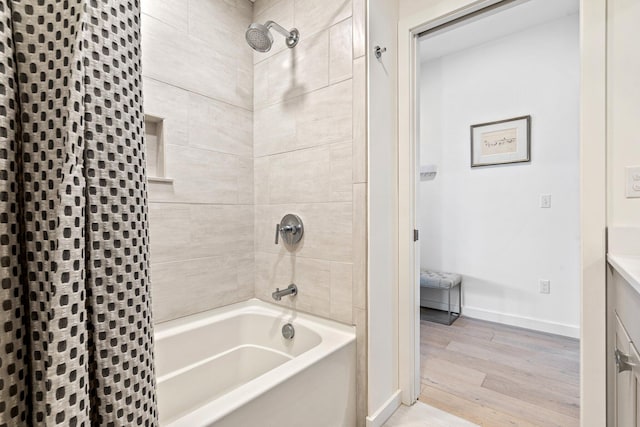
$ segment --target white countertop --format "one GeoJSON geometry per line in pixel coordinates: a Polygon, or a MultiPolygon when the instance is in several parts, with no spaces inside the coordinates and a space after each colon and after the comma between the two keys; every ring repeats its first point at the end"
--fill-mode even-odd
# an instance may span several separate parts
{"type": "Polygon", "coordinates": [[[630,284],[633,289],[640,294],[640,257],[628,256],[620,256],[611,254],[607,254],[607,259],[610,265],[630,284]]]}

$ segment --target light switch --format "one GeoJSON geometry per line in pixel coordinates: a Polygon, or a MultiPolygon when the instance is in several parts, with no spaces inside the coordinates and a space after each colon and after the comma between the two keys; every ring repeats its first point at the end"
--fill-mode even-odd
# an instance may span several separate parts
{"type": "Polygon", "coordinates": [[[539,289],[540,293],[545,294],[550,294],[550,280],[545,280],[541,279],[539,282],[539,289]]]}
{"type": "Polygon", "coordinates": [[[626,193],[626,198],[640,198],[640,166],[636,166],[632,167],[625,167],[626,193]]]}
{"type": "Polygon", "coordinates": [[[551,194],[542,194],[540,197],[540,208],[551,208],[551,194]]]}

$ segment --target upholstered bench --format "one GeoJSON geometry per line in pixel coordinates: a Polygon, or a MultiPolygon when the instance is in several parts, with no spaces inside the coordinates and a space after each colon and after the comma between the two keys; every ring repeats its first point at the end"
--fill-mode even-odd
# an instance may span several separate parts
{"type": "Polygon", "coordinates": [[[448,321],[443,323],[450,325],[460,316],[461,310],[461,292],[462,276],[458,274],[454,273],[441,272],[427,269],[421,269],[420,278],[420,286],[426,288],[439,289],[448,291],[448,321]],[[458,312],[452,312],[451,297],[451,292],[454,287],[458,287],[458,312]]]}

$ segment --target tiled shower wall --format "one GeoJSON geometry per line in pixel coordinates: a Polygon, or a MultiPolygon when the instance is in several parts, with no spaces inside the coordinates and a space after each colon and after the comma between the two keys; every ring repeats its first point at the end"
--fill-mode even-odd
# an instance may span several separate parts
{"type": "Polygon", "coordinates": [[[358,338],[358,425],[364,425],[366,390],[366,137],[365,0],[255,0],[253,20],[262,23],[271,19],[288,29],[294,27],[300,31],[301,40],[294,49],[286,48],[283,38],[275,33],[273,49],[267,54],[254,53],[254,136],[255,220],[255,295],[272,303],[271,294],[276,287],[283,288],[294,282],[300,290],[296,298],[283,298],[280,304],[357,326],[358,338]],[[303,242],[293,253],[274,243],[275,226],[286,212],[298,214],[304,220],[305,232],[303,242]]]}
{"type": "Polygon", "coordinates": [[[284,298],[281,304],[357,326],[358,341],[358,425],[365,425],[366,405],[366,115],[365,0],[257,0],[254,5],[248,0],[142,0],[142,41],[145,113],[163,119],[166,150],[166,174],[173,182],[150,181],[150,206],[153,306],[157,323],[243,300],[255,296],[273,303],[270,293],[293,282],[300,288],[296,299],[284,298]],[[248,23],[274,20],[286,28],[297,27],[302,35],[298,47],[288,50],[281,35],[274,33],[274,48],[267,54],[254,53],[243,39],[248,23]],[[294,254],[274,244],[275,225],[285,213],[297,213],[305,222],[305,239],[294,254]]]}
{"type": "Polygon", "coordinates": [[[160,182],[149,179],[153,303],[155,322],[161,322],[254,297],[253,121],[253,65],[252,52],[244,42],[244,31],[251,21],[253,6],[249,0],[142,0],[142,38],[144,101],[145,114],[164,119],[166,174],[174,182],[160,182]]]}

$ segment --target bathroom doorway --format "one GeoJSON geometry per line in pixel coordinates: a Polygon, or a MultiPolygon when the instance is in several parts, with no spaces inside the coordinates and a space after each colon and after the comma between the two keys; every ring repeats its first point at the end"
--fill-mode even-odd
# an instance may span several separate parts
{"type": "Polygon", "coordinates": [[[551,5],[541,0],[499,2],[421,32],[416,42],[415,83],[415,121],[417,130],[413,149],[415,222],[419,235],[412,262],[415,292],[420,317],[416,324],[419,346],[417,395],[420,400],[479,424],[516,423],[526,419],[536,425],[555,422],[559,425],[579,425],[580,247],[580,93],[579,2],[575,0],[558,1],[551,5]]]}

